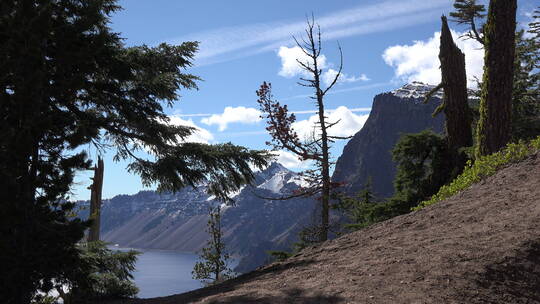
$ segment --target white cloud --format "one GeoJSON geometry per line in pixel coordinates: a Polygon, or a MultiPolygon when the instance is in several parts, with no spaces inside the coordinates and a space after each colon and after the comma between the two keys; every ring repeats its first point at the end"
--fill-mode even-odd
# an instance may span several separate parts
{"type": "MultiPolygon", "coordinates": [[[[324,31],[322,38],[325,40],[372,33],[397,29],[428,22],[439,16],[442,9],[451,7],[448,0],[405,0],[397,2],[392,0],[378,1],[372,4],[357,6],[318,17],[316,21],[324,31]]],[[[305,20],[298,20],[293,22],[280,22],[262,23],[220,28],[192,34],[174,39],[169,39],[169,43],[179,43],[185,41],[201,41],[200,50],[197,54],[196,63],[202,65],[232,60],[263,52],[275,50],[281,45],[291,45],[291,35],[299,36],[303,35],[305,27],[305,20]]]]}
{"type": "Polygon", "coordinates": [[[238,123],[251,124],[259,122],[262,119],[260,118],[261,112],[254,108],[248,108],[241,106],[237,107],[226,107],[222,114],[214,114],[209,117],[201,119],[201,122],[207,125],[219,125],[219,131],[223,131],[227,128],[229,123],[238,123]]]}
{"type": "MultiPolygon", "coordinates": [[[[391,88],[395,86],[392,82],[388,81],[390,82],[378,83],[374,83],[367,85],[363,85],[352,87],[340,89],[331,90],[326,94],[329,95],[333,95],[347,92],[356,91],[368,90],[370,89],[382,87],[386,87],[391,88]]],[[[304,99],[314,95],[312,94],[300,94],[302,95],[297,95],[286,97],[277,98],[279,99],[277,100],[284,101],[296,99],[304,99]]]]}
{"type": "Polygon", "coordinates": [[[213,134],[207,130],[196,125],[191,119],[185,120],[175,115],[171,115],[173,116],[169,116],[170,121],[169,122],[170,124],[175,125],[189,126],[197,129],[196,131],[183,142],[191,142],[204,143],[209,144],[207,143],[211,142],[214,138],[213,134]]]}
{"type": "MultiPolygon", "coordinates": [[[[337,83],[351,83],[361,81],[368,81],[370,80],[365,73],[358,76],[350,76],[342,72],[339,78],[338,79],[337,83]]],[[[330,68],[327,70],[321,75],[323,83],[327,86],[329,86],[334,80],[338,72],[337,70],[330,68]]]]}
{"type": "MultiPolygon", "coordinates": [[[[440,62],[438,58],[440,39],[440,32],[435,32],[432,37],[424,41],[415,41],[410,45],[400,45],[392,46],[386,49],[382,56],[385,62],[389,65],[395,68],[395,77],[405,82],[419,81],[431,84],[437,84],[441,82],[440,66],[440,62]]],[[[483,71],[483,63],[484,51],[480,43],[472,39],[462,39],[458,38],[463,34],[452,31],[454,40],[460,49],[465,53],[466,67],[468,82],[468,87],[476,87],[475,77],[481,78],[483,71]]]]}
{"type": "MultiPolygon", "coordinates": [[[[282,46],[279,49],[277,54],[281,60],[281,67],[278,75],[288,78],[297,77],[302,77],[312,79],[311,74],[304,69],[299,63],[300,62],[308,67],[312,67],[312,59],[304,53],[299,46],[290,47],[282,46]]],[[[321,76],[321,81],[325,86],[329,86],[334,80],[339,71],[328,67],[330,66],[325,55],[321,54],[318,59],[318,68],[325,70],[321,76]]],[[[338,80],[338,83],[351,83],[361,81],[366,81],[371,80],[364,74],[357,76],[350,76],[342,72],[338,80]]]]}
{"type": "MultiPolygon", "coordinates": [[[[310,67],[312,66],[312,59],[305,54],[299,46],[295,46],[290,48],[285,46],[281,46],[278,51],[278,55],[281,60],[281,68],[277,75],[289,78],[300,76],[310,76],[300,65],[298,61],[310,67]]],[[[327,66],[326,58],[322,53],[318,59],[318,69],[325,69],[327,66]]]]}
{"type": "Polygon", "coordinates": [[[276,154],[276,161],[283,165],[284,166],[290,169],[305,169],[309,167],[311,162],[312,161],[302,161],[294,154],[290,152],[282,150],[278,150],[280,151],[275,151],[274,154],[276,154]]]}
{"type": "MultiPolygon", "coordinates": [[[[325,112],[328,117],[327,122],[331,123],[339,121],[339,123],[328,130],[329,135],[334,136],[340,136],[342,137],[351,136],[358,132],[363,126],[370,114],[358,115],[354,114],[351,110],[344,106],[337,107],[337,109],[325,112]]],[[[308,119],[295,122],[292,127],[298,134],[300,138],[309,140],[313,138],[314,132],[316,132],[315,135],[318,135],[318,129],[316,128],[318,120],[318,115],[312,115],[308,119]]]]}

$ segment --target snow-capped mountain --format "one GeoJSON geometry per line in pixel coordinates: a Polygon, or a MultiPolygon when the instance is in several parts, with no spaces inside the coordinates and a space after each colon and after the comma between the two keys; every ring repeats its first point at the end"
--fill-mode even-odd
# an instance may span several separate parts
{"type": "Polygon", "coordinates": [[[337,161],[334,173],[332,178],[334,182],[345,183],[343,189],[350,195],[354,195],[361,190],[369,178],[371,177],[373,189],[379,197],[390,197],[394,191],[393,181],[395,176],[396,168],[392,158],[391,151],[401,135],[407,133],[414,133],[429,129],[442,134],[444,127],[444,112],[433,118],[432,113],[439,104],[442,97],[442,90],[432,96],[432,100],[426,104],[422,102],[426,95],[434,86],[418,82],[413,82],[393,91],[379,94],[375,96],[369,117],[361,130],[355,134],[351,140],[345,146],[342,154],[337,161]]]}
{"type": "MultiPolygon", "coordinates": [[[[276,163],[272,163],[267,169],[256,173],[254,184],[243,188],[239,193],[233,194],[235,205],[223,207],[222,224],[227,248],[233,254],[242,259],[238,269],[244,271],[250,270],[264,263],[267,257],[265,250],[279,250],[288,248],[297,238],[298,231],[308,224],[315,206],[315,199],[296,198],[289,200],[273,200],[265,198],[277,198],[294,192],[301,180],[297,174],[276,163]]],[[[122,246],[138,248],[169,249],[190,252],[196,252],[204,246],[208,238],[206,227],[208,216],[208,208],[222,203],[205,193],[204,187],[194,188],[185,188],[176,193],[159,194],[153,191],[142,191],[134,195],[120,195],[104,201],[102,212],[102,239],[122,246]]]]}
{"type": "MultiPolygon", "coordinates": [[[[430,91],[436,87],[436,86],[423,83],[418,81],[414,81],[407,84],[402,87],[390,92],[395,96],[401,98],[405,98],[420,99],[425,97],[430,91]]],[[[438,99],[442,99],[443,95],[443,90],[439,90],[432,96],[438,99]]]]}

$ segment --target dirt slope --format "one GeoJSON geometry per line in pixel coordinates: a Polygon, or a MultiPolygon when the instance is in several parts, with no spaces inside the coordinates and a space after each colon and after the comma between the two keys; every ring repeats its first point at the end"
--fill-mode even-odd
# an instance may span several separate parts
{"type": "Polygon", "coordinates": [[[356,303],[540,303],[540,154],[504,169],[493,176],[448,200],[417,212],[395,218],[304,251],[284,262],[273,264],[220,285],[170,297],[128,301],[123,303],[356,303]]]}

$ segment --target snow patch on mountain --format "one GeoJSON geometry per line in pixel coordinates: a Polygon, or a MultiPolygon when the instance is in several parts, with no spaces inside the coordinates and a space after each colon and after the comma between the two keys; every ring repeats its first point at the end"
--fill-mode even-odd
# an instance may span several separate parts
{"type": "Polygon", "coordinates": [[[303,177],[299,175],[296,175],[290,179],[289,182],[293,183],[300,187],[305,188],[309,187],[309,182],[303,177]]]}
{"type": "Polygon", "coordinates": [[[280,193],[280,191],[284,186],[286,183],[286,179],[288,172],[284,171],[278,171],[280,172],[276,172],[274,176],[265,182],[261,184],[258,188],[269,190],[275,193],[280,193]]]}
{"type": "MultiPolygon", "coordinates": [[[[397,89],[390,92],[397,97],[402,98],[411,98],[415,99],[424,98],[435,86],[416,81],[411,82],[413,83],[409,83],[397,89]]],[[[444,90],[440,89],[432,96],[438,98],[443,98],[443,91],[444,90]]]]}

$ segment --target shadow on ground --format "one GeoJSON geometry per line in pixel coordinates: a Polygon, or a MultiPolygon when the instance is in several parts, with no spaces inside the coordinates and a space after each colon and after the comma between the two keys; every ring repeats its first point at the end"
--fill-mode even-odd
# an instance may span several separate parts
{"type": "Polygon", "coordinates": [[[463,295],[463,298],[471,300],[477,297],[472,291],[481,288],[489,292],[483,293],[483,301],[490,301],[484,297],[487,293],[495,301],[499,301],[502,299],[508,299],[508,303],[540,303],[540,263],[540,240],[533,242],[528,242],[523,245],[521,250],[511,257],[507,257],[497,262],[486,267],[485,271],[479,275],[475,282],[478,287],[470,289],[471,291],[463,295]]]}
{"type": "Polygon", "coordinates": [[[333,295],[329,296],[323,295],[324,294],[307,295],[305,291],[297,288],[293,288],[280,291],[284,294],[281,296],[259,296],[255,294],[229,297],[223,300],[211,301],[210,304],[230,304],[237,303],[241,304],[246,303],[261,303],[265,304],[270,303],[288,303],[317,304],[315,303],[326,304],[341,303],[344,299],[341,297],[333,295]]]}
{"type": "MultiPolygon", "coordinates": [[[[314,260],[303,260],[290,262],[286,261],[272,265],[268,267],[245,274],[217,285],[203,288],[177,295],[147,299],[130,299],[107,302],[107,304],[164,304],[181,303],[196,302],[203,298],[210,297],[217,294],[233,291],[237,285],[254,280],[261,276],[270,273],[274,275],[291,268],[306,266],[312,264],[314,260]]],[[[299,303],[338,303],[341,299],[340,297],[319,295],[305,295],[305,291],[293,288],[282,290],[285,295],[274,297],[264,297],[258,296],[254,293],[249,295],[238,296],[234,296],[218,301],[208,302],[211,303],[299,303]]]]}

